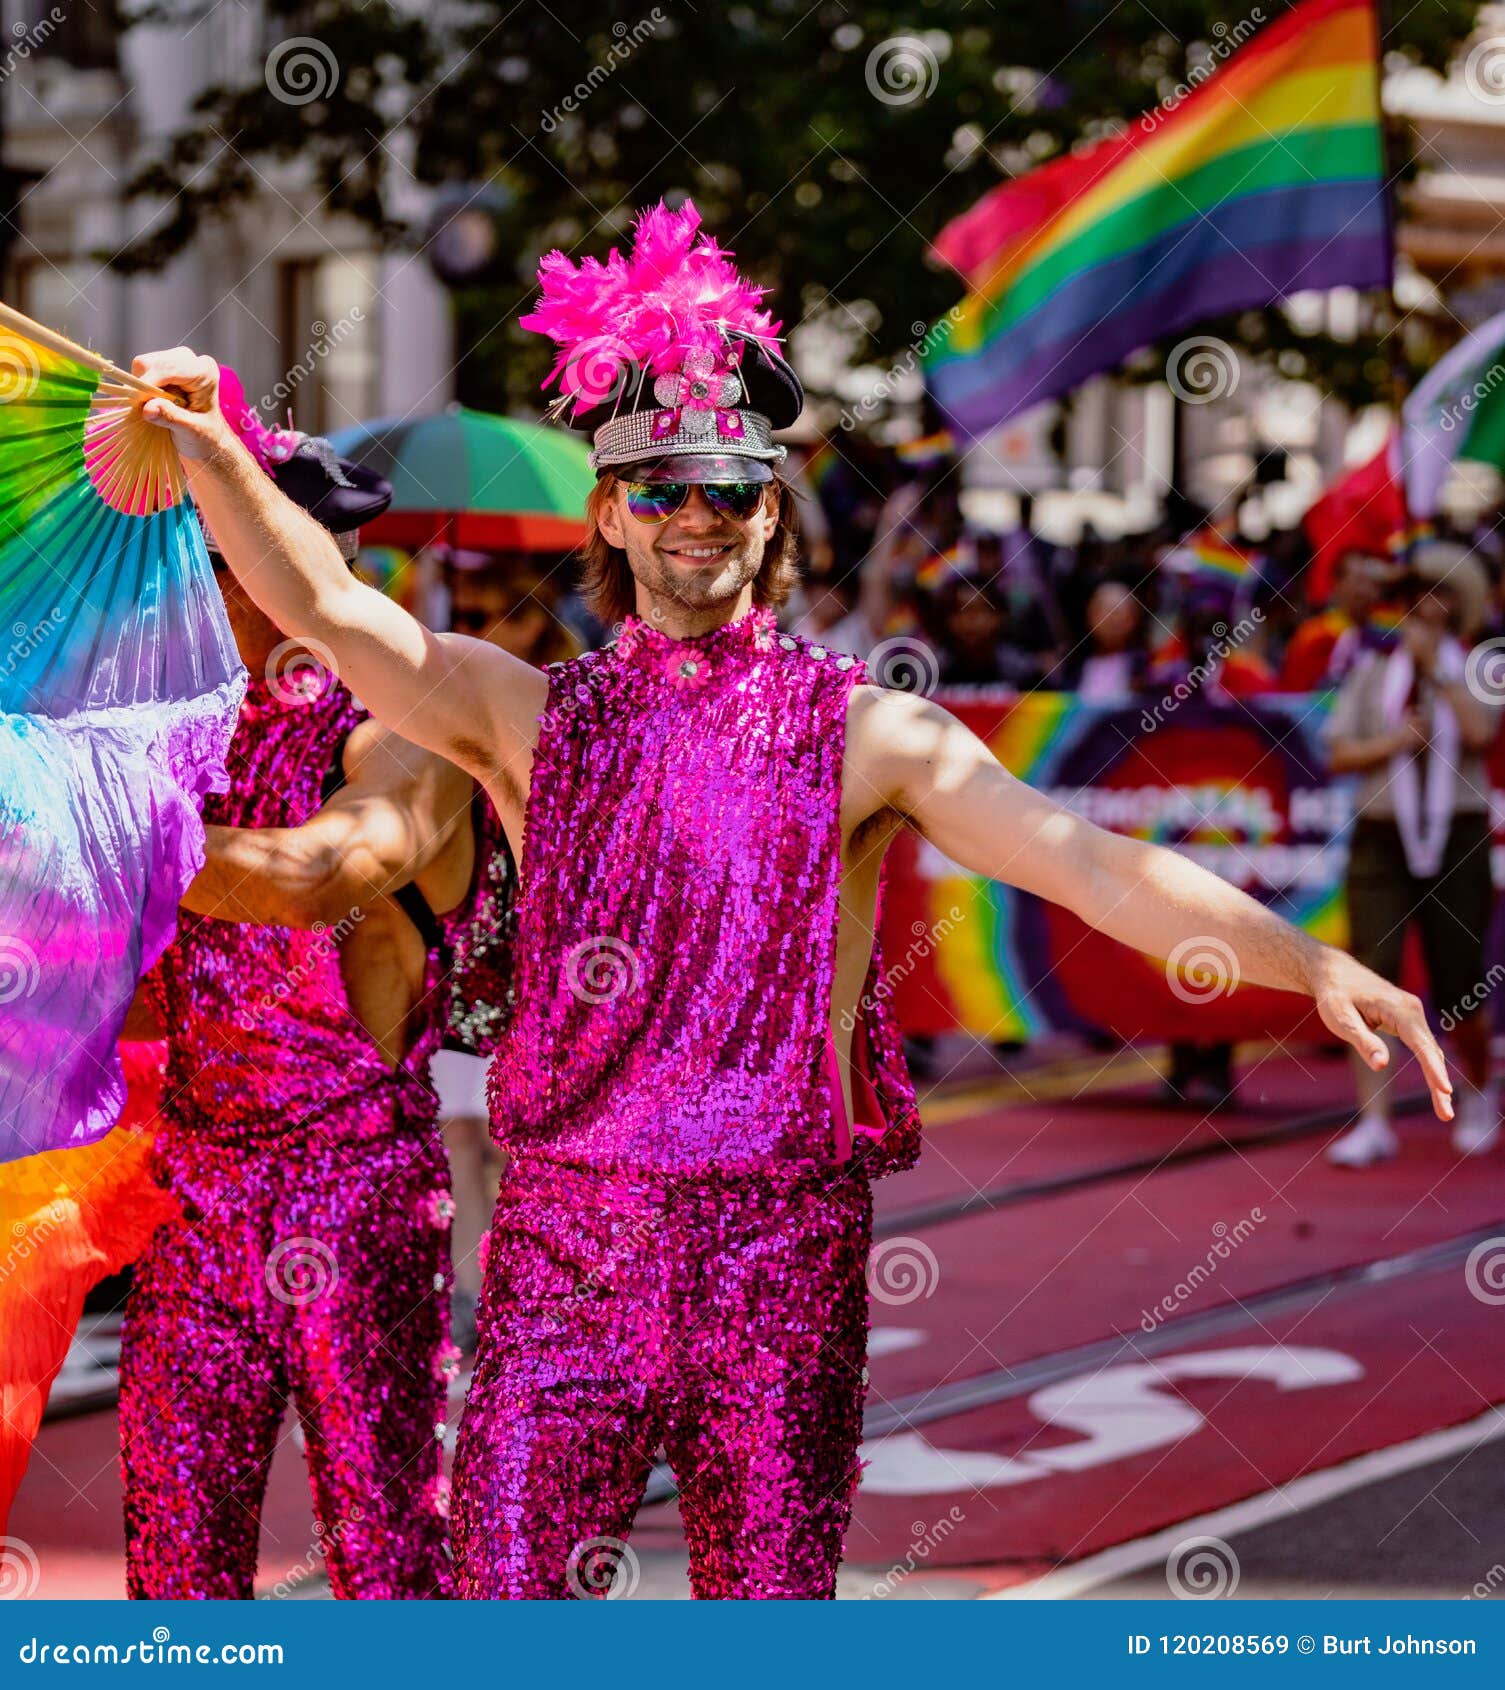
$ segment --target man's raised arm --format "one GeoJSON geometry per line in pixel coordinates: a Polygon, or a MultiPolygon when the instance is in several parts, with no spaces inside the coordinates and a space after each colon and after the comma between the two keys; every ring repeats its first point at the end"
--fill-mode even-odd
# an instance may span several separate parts
{"type": "Polygon", "coordinates": [[[231,568],[256,604],[288,635],[325,648],[339,677],[385,726],[455,761],[482,780],[510,763],[526,743],[527,727],[542,706],[547,682],[532,666],[485,642],[456,634],[435,634],[395,603],[353,576],[330,533],[278,489],[235,435],[218,407],[219,370],[213,360],[181,347],[135,358],[132,371],[155,385],[183,394],[184,405],[151,399],[143,410],[148,419],[170,430],[182,458],[190,489],[231,568]]]}
{"type": "Polygon", "coordinates": [[[1144,953],[1167,960],[1198,939],[1228,958],[1234,979],[1311,996],[1326,1026],[1359,1051],[1372,1069],[1385,1067],[1389,1052],[1377,1032],[1394,1032],[1417,1056],[1439,1119],[1452,1119],[1451,1084],[1419,999],[1388,983],[1349,956],[1310,937],[1213,873],[1170,850],[1108,832],[1091,824],[1009,774],[972,730],[934,702],[914,695],[873,690],[872,700],[853,719],[848,748],[870,788],[870,803],[892,809],[954,861],[973,872],[1020,887],[1074,911],[1085,923],[1144,953]]]}

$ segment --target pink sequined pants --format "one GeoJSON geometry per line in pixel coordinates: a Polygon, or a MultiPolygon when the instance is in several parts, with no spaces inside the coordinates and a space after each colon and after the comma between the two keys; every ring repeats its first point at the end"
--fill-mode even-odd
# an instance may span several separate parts
{"type": "Polygon", "coordinates": [[[443,1147],[432,1130],[404,1130],[387,1107],[359,1122],[320,1122],[321,1138],[232,1150],[182,1132],[157,1152],[168,1181],[183,1199],[188,1220],[161,1228],[137,1269],[122,1340],[120,1408],[129,1596],[136,1598],[249,1598],[255,1581],[261,1504],[285,1406],[291,1398],[301,1419],[319,1536],[300,1577],[326,1571],[336,1598],[425,1598],[451,1595],[441,1460],[448,1378],[459,1371],[448,1344],[449,1198],[443,1147]]]}
{"type": "Polygon", "coordinates": [[[866,1178],[823,1174],[796,1184],[764,1177],[699,1180],[666,1187],[534,1163],[524,1171],[515,1161],[505,1177],[487,1249],[479,1354],[460,1430],[454,1477],[454,1542],[457,1594],[470,1599],[600,1596],[631,1586],[637,1567],[626,1541],[660,1442],[677,1477],[696,1598],[831,1598],[858,1475],[867,1334],[866,1260],[871,1236],[871,1195],[866,1178]]]}

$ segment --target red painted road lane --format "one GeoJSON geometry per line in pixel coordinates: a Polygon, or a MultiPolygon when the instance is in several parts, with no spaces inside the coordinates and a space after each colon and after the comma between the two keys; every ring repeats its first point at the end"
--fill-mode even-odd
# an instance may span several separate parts
{"type": "Polygon", "coordinates": [[[1373,1450],[1468,1419],[1505,1399],[1505,1305],[1473,1296],[1459,1266],[1314,1299],[1309,1306],[1252,1320],[1239,1332],[1052,1386],[1048,1396],[1009,1400],[874,1441],[846,1550],[849,1561],[873,1567],[917,1563],[930,1567],[1012,1563],[1019,1577],[1143,1535],[1373,1450]]]}
{"type": "MultiPolygon", "coordinates": [[[[1021,1101],[1012,1090],[1006,1102],[980,1104],[975,1114],[926,1127],[920,1163],[912,1170],[875,1183],[877,1218],[994,1187],[1074,1176],[1104,1167],[1158,1157],[1266,1131],[1294,1117],[1347,1104],[1352,1092],[1343,1058],[1305,1051],[1262,1055],[1239,1064],[1238,1107],[1209,1118],[1200,1110],[1167,1105],[1160,1097],[1158,1080],[1091,1090],[1101,1066],[1111,1076],[1119,1069],[1087,1062],[1072,1065],[1070,1084],[1081,1087],[1080,1095],[1021,1101]]],[[[1023,1078],[1044,1087],[1061,1084],[1059,1069],[1023,1078]]]]}
{"type": "Polygon", "coordinates": [[[1439,1123],[1404,1125],[1405,1148],[1396,1162],[1358,1174],[1332,1168],[1322,1159],[1322,1137],[1235,1153],[1070,1192],[880,1241],[870,1259],[871,1319],[876,1332],[870,1382],[875,1400],[888,1400],[1020,1361],[1152,1325],[1317,1274],[1398,1254],[1505,1219],[1505,1153],[1467,1163],[1456,1158],[1439,1123]]]}

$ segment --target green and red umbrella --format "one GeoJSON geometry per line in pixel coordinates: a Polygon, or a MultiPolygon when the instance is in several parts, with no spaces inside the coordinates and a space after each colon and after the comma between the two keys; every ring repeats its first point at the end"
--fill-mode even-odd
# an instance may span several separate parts
{"type": "Polygon", "coordinates": [[[594,482],[584,441],[561,428],[541,426],[455,405],[435,415],[382,419],[335,432],[330,438],[338,452],[387,477],[395,488],[391,507],[382,517],[362,528],[362,541],[412,549],[436,543],[483,550],[559,551],[575,547],[585,536],[585,500],[594,482]]]}

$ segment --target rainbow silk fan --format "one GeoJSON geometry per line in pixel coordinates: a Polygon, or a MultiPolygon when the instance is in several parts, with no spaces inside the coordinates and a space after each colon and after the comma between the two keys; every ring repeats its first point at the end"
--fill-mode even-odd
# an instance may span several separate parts
{"type": "Polygon", "coordinates": [[[246,682],[170,434],[142,417],[141,406],[160,391],[0,304],[0,1161],[102,1139],[124,1107],[125,1087],[116,1047],[137,981],[170,941],[179,898],[203,861],[202,794],[227,786],[224,760],[246,682]]]}

